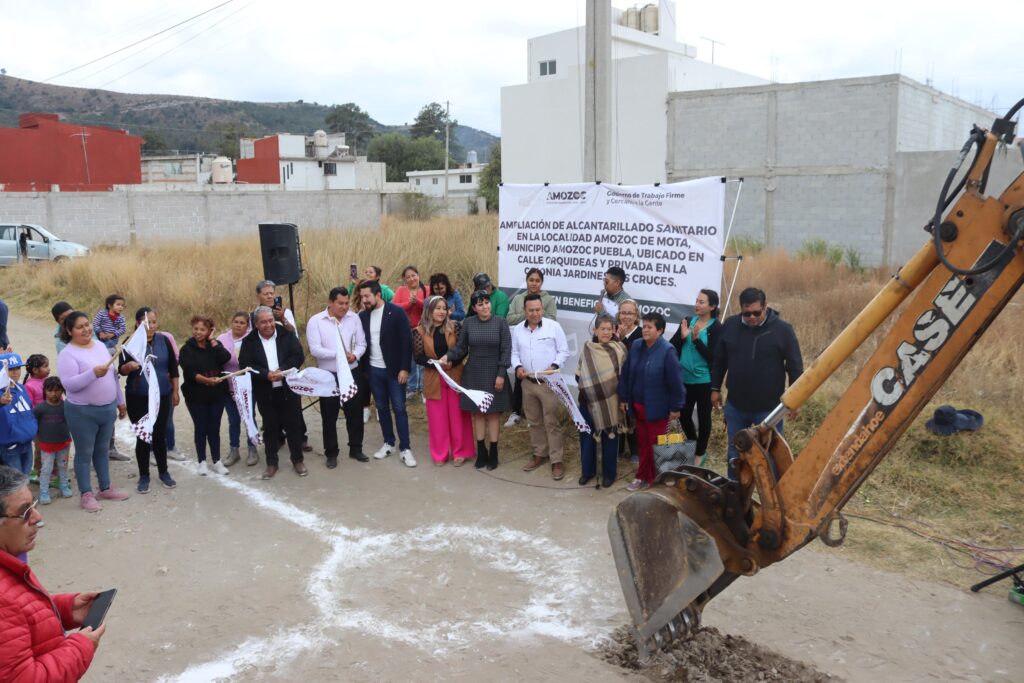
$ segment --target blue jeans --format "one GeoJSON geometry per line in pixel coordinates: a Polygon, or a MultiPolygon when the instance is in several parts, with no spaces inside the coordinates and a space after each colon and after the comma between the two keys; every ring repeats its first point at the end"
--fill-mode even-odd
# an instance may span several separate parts
{"type": "Polygon", "coordinates": [[[101,406],[87,405],[80,405],[65,401],[64,406],[65,417],[75,448],[74,467],[77,486],[81,494],[92,492],[90,467],[95,469],[100,490],[108,490],[111,485],[109,473],[109,447],[117,414],[116,402],[101,406]]]}
{"type": "MultiPolygon", "coordinates": [[[[604,479],[615,479],[617,472],[618,434],[612,438],[606,430],[595,439],[593,434],[579,433],[582,470],[582,477],[589,478],[597,474],[596,464],[597,443],[600,439],[601,449],[601,472],[604,479]]],[[[586,403],[582,401],[579,404],[580,411],[586,422],[593,431],[594,427],[592,416],[586,403]]]]}
{"type": "Polygon", "coordinates": [[[225,402],[225,408],[228,420],[229,446],[232,448],[239,448],[241,428],[241,418],[234,400],[230,395],[225,402]]]}
{"type": "Polygon", "coordinates": [[[395,436],[392,424],[391,410],[394,410],[394,418],[398,433],[400,451],[410,449],[410,444],[408,418],[406,410],[406,386],[389,377],[386,369],[370,366],[370,387],[377,407],[378,417],[384,442],[392,448],[395,444],[395,436]]]}
{"type": "Polygon", "coordinates": [[[4,465],[11,467],[21,472],[26,475],[30,474],[33,464],[33,444],[31,440],[20,444],[15,444],[10,447],[5,447],[0,454],[0,459],[4,465]]]}
{"type": "MultiPolygon", "coordinates": [[[[728,443],[728,477],[736,481],[735,463],[738,453],[733,443],[735,435],[740,431],[753,425],[760,424],[772,411],[755,412],[743,411],[726,400],[724,412],[727,425],[728,443]]],[[[781,436],[784,432],[784,424],[781,420],[776,428],[781,436]]]]}
{"type": "Polygon", "coordinates": [[[405,388],[407,392],[418,392],[422,390],[423,367],[416,363],[415,358],[413,357],[408,381],[405,388]]]}
{"type": "Polygon", "coordinates": [[[194,440],[198,462],[204,462],[206,458],[206,446],[209,442],[211,461],[216,464],[220,459],[220,431],[221,419],[224,409],[223,399],[212,403],[199,403],[186,400],[186,405],[194,424],[194,440]]]}

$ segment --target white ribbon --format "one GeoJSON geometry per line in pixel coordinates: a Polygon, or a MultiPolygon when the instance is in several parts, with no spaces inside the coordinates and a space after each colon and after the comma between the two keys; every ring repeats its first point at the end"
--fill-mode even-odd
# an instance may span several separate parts
{"type": "Polygon", "coordinates": [[[240,415],[245,421],[248,440],[255,446],[262,445],[262,437],[254,421],[252,383],[249,374],[254,371],[247,368],[244,373],[229,378],[229,384],[233,400],[240,415]]]}
{"type": "Polygon", "coordinates": [[[582,416],[574,399],[566,384],[563,376],[558,373],[547,375],[530,375],[546,383],[559,399],[569,412],[578,431],[584,433],[591,433],[591,429],[582,416]]]}
{"type": "Polygon", "coordinates": [[[342,404],[355,396],[358,392],[358,386],[352,374],[347,358],[347,348],[342,337],[340,324],[336,324],[337,335],[336,354],[337,376],[337,384],[340,400],[342,404]]]}
{"type": "MultiPolygon", "coordinates": [[[[160,392],[157,372],[152,362],[153,356],[145,356],[141,372],[148,384],[148,412],[132,425],[132,429],[137,438],[147,443],[152,443],[155,424],[160,408],[160,392]]],[[[138,331],[132,336],[133,341],[137,335],[138,331]]],[[[145,343],[145,334],[143,334],[143,343],[145,343]]],[[[131,353],[126,346],[124,350],[131,353]]],[[[144,330],[140,325],[139,330],[144,330]]]]}
{"type": "Polygon", "coordinates": [[[478,407],[481,412],[486,412],[490,406],[494,398],[493,394],[479,390],[468,389],[461,386],[452,379],[443,369],[439,361],[433,359],[428,360],[434,367],[442,378],[451,389],[456,392],[465,395],[478,407]]]}
{"type": "Polygon", "coordinates": [[[127,342],[123,345],[122,350],[128,354],[135,361],[141,364],[145,364],[147,358],[148,334],[148,314],[143,319],[127,342]]]}
{"type": "Polygon", "coordinates": [[[308,367],[300,371],[293,369],[284,371],[285,375],[284,379],[290,389],[297,394],[307,396],[326,397],[341,396],[339,386],[333,374],[328,371],[315,367],[308,367]]]}

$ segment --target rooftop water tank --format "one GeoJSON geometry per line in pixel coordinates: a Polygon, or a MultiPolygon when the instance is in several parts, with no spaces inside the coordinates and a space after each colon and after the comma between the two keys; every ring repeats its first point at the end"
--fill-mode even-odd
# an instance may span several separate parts
{"type": "Polygon", "coordinates": [[[467,163],[474,167],[478,162],[477,152],[474,150],[469,150],[467,153],[467,163]]]}
{"type": "Polygon", "coordinates": [[[233,180],[233,174],[232,163],[230,159],[224,156],[218,156],[213,161],[211,174],[213,184],[230,184],[233,180]]]}
{"type": "Polygon", "coordinates": [[[328,139],[326,132],[322,130],[316,130],[313,135],[314,150],[315,158],[322,160],[327,158],[329,156],[328,139]]]}
{"type": "Polygon", "coordinates": [[[624,25],[629,28],[639,30],[639,10],[636,6],[629,8],[625,11],[624,20],[624,25]]]}
{"type": "Polygon", "coordinates": [[[642,31],[649,33],[659,33],[659,28],[658,24],[659,16],[658,6],[654,4],[646,4],[640,11],[640,27],[642,31]]]}

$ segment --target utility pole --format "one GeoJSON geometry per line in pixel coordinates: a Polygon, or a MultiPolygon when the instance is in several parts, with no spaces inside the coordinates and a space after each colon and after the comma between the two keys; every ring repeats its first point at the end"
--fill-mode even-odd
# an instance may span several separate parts
{"type": "Polygon", "coordinates": [[[708,41],[711,45],[711,64],[715,64],[715,45],[726,45],[722,42],[711,38],[701,36],[701,39],[708,41]]]}
{"type": "Polygon", "coordinates": [[[449,155],[450,133],[450,102],[446,100],[445,123],[445,135],[444,184],[444,199],[446,203],[445,211],[447,212],[447,208],[449,177],[449,155]]]}
{"type": "Polygon", "coordinates": [[[78,133],[70,135],[73,137],[80,137],[81,141],[84,161],[86,174],[86,180],[87,184],[91,184],[91,178],[87,153],[86,139],[90,134],[86,133],[83,126],[78,133]]]}
{"type": "Polygon", "coordinates": [[[614,182],[611,172],[611,40],[611,0],[587,0],[586,19],[586,71],[584,104],[585,110],[584,154],[583,181],[595,181],[614,182]]]}

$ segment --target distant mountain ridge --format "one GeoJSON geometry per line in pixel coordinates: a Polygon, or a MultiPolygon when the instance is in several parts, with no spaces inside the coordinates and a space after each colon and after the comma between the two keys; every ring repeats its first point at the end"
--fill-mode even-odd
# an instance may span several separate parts
{"type": "MultiPolygon", "coordinates": [[[[325,119],[331,105],[303,101],[262,103],[175,95],[137,94],[45,84],[8,76],[0,76],[0,126],[17,126],[19,113],[42,112],[56,113],[69,122],[125,128],[137,136],[152,131],[160,136],[168,148],[190,152],[216,152],[224,138],[238,132],[253,136],[259,136],[277,133],[311,134],[315,130],[325,128],[325,119]]],[[[453,128],[452,134],[465,151],[476,150],[480,162],[486,161],[491,147],[499,142],[499,138],[484,131],[460,124],[453,128]]],[[[383,132],[404,132],[405,126],[386,125],[371,119],[374,129],[383,132]]]]}

